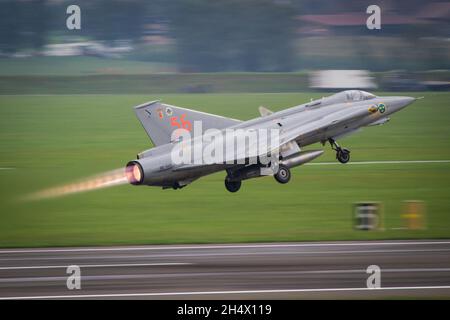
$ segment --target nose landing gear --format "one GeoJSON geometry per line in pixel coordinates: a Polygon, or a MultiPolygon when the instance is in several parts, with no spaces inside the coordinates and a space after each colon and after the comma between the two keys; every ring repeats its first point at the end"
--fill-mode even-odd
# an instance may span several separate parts
{"type": "Polygon", "coordinates": [[[330,138],[328,140],[332,148],[332,149],[336,151],[336,158],[339,162],[344,164],[350,161],[350,152],[348,149],[342,148],[339,145],[334,139],[330,138]]]}

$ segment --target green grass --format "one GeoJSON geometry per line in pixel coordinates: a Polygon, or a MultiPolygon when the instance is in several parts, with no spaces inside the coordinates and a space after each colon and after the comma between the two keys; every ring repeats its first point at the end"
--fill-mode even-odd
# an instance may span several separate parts
{"type": "MultiPolygon", "coordinates": [[[[247,120],[257,115],[257,107],[263,105],[276,110],[307,101],[318,93],[291,94],[127,95],[0,96],[0,167],[12,167],[16,169],[0,171],[0,247],[43,246],[207,242],[329,240],[403,238],[450,238],[450,163],[347,166],[304,166],[293,169],[293,178],[289,184],[282,186],[269,177],[245,181],[237,194],[228,194],[223,185],[224,172],[200,179],[182,190],[164,190],[148,187],[123,186],[60,198],[33,202],[24,202],[19,199],[32,192],[104,171],[121,167],[138,152],[151,146],[130,107],[158,97],[169,103],[247,120]],[[351,203],[364,200],[381,201],[384,206],[386,231],[353,231],[351,221],[351,203]],[[416,199],[426,201],[428,228],[422,231],[395,230],[401,226],[401,200],[416,199]]],[[[413,160],[450,159],[450,116],[448,105],[449,93],[420,93],[426,97],[394,116],[387,125],[369,128],[340,142],[352,150],[352,161],[375,160],[413,160]]],[[[334,153],[326,146],[326,153],[316,161],[334,161],[334,153]]]]}
{"type": "MultiPolygon", "coordinates": [[[[308,71],[277,73],[226,72],[214,73],[176,73],[177,69],[176,65],[171,63],[138,61],[127,59],[112,59],[89,57],[31,57],[29,58],[0,58],[0,94],[140,94],[179,93],[243,93],[292,92],[309,91],[309,84],[308,71]]],[[[413,74],[418,80],[449,81],[449,70],[432,70],[425,72],[417,72],[413,74]]],[[[387,76],[386,72],[371,73],[379,85],[383,86],[383,79],[387,76]]],[[[312,60],[310,64],[306,63],[305,68],[314,70],[314,64],[312,60]]],[[[317,60],[324,60],[320,56],[312,54],[311,58],[317,60]]]]}
{"type": "Polygon", "coordinates": [[[306,74],[296,73],[216,73],[193,73],[172,74],[112,74],[69,76],[40,75],[24,76],[0,76],[0,94],[113,94],[124,93],[128,94],[171,93],[202,93],[206,92],[215,93],[278,92],[299,92],[307,89],[307,79],[306,74]]]}
{"type": "Polygon", "coordinates": [[[176,69],[172,64],[137,61],[122,59],[74,56],[75,57],[40,57],[18,58],[11,59],[9,58],[0,58],[0,76],[78,76],[106,74],[120,75],[137,74],[149,74],[157,72],[174,72],[176,69]]]}

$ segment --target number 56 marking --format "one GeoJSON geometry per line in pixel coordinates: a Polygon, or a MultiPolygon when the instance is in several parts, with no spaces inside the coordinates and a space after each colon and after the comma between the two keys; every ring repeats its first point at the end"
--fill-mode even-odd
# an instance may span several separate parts
{"type": "Polygon", "coordinates": [[[186,115],[187,114],[182,114],[179,118],[176,116],[170,118],[171,120],[171,126],[174,127],[186,129],[186,130],[191,131],[192,127],[191,123],[190,121],[185,119],[186,115]]]}

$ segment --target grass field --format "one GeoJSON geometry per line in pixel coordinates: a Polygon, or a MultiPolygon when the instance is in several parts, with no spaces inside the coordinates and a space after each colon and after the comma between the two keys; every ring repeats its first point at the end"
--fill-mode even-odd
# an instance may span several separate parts
{"type": "Polygon", "coordinates": [[[198,73],[192,74],[184,73],[182,74],[150,74],[116,75],[112,74],[100,75],[68,76],[0,76],[0,94],[122,94],[189,93],[244,93],[251,92],[265,93],[269,90],[273,92],[296,92],[308,90],[306,74],[294,73],[228,73],[218,74],[198,73]]]}
{"type": "Polygon", "coordinates": [[[164,63],[159,63],[136,61],[123,59],[119,59],[77,56],[71,57],[39,57],[17,58],[13,59],[9,58],[0,58],[0,75],[5,76],[80,76],[106,74],[122,75],[135,74],[149,74],[159,72],[175,72],[176,68],[172,65],[164,63]]]}
{"type": "MultiPolygon", "coordinates": [[[[309,86],[309,73],[306,69],[298,72],[275,73],[263,72],[256,73],[246,72],[194,73],[174,73],[175,67],[162,63],[156,63],[118,59],[106,59],[90,57],[33,57],[13,59],[0,58],[0,95],[13,94],[17,95],[28,94],[150,94],[215,93],[294,93],[310,91],[309,86]]],[[[449,70],[434,70],[414,73],[419,81],[441,81],[448,82],[450,78],[449,70]]],[[[382,89],[388,72],[372,72],[371,75],[382,89]]]]}
{"type": "MultiPolygon", "coordinates": [[[[24,202],[19,199],[31,192],[123,166],[139,152],[150,147],[150,142],[131,110],[132,106],[158,97],[169,103],[247,120],[257,115],[257,106],[264,105],[276,110],[304,102],[320,95],[311,93],[277,94],[125,95],[0,96],[0,243],[1,247],[204,242],[274,241],[403,238],[450,238],[450,163],[304,166],[293,169],[293,178],[288,185],[280,185],[270,177],[245,181],[237,194],[228,194],[223,185],[224,172],[208,176],[181,190],[161,190],[157,188],[123,186],[60,198],[33,202],[24,202]],[[366,232],[352,230],[351,213],[352,203],[364,200],[381,201],[384,206],[386,231],[366,232]],[[410,198],[426,201],[428,229],[420,231],[397,230],[403,225],[400,218],[401,202],[410,198]]],[[[386,126],[367,128],[361,133],[340,142],[352,150],[352,161],[377,160],[417,160],[450,159],[450,132],[449,93],[415,93],[426,97],[398,114],[386,126]]],[[[315,162],[334,161],[334,154],[327,145],[325,155],[315,162]]]]}

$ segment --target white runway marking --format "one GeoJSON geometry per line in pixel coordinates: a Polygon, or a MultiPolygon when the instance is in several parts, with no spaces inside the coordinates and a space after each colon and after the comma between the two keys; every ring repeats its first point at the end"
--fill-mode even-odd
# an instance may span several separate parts
{"type": "MultiPolygon", "coordinates": [[[[439,163],[450,163],[450,160],[394,160],[390,161],[359,161],[351,162],[351,161],[345,164],[346,165],[361,165],[382,164],[418,164],[439,163]]],[[[320,162],[306,163],[305,165],[342,165],[342,164],[336,161],[337,162],[320,162]]]]}
{"type": "MultiPolygon", "coordinates": [[[[443,248],[441,249],[434,248],[430,249],[393,249],[381,250],[377,249],[371,250],[356,250],[312,251],[274,251],[232,252],[218,253],[220,252],[206,253],[186,253],[164,254],[138,255],[103,256],[99,258],[104,260],[119,259],[136,259],[159,258],[184,258],[207,257],[234,256],[257,256],[280,255],[296,255],[300,256],[315,255],[330,255],[334,256],[340,254],[349,254],[353,255],[360,254],[383,253],[402,253],[423,252],[427,253],[436,252],[449,252],[450,248],[443,248]]],[[[0,258],[0,261],[19,261],[42,260],[74,260],[78,261],[88,259],[92,259],[92,256],[87,256],[83,257],[56,257],[34,258],[0,258]]]]}
{"type": "Polygon", "coordinates": [[[240,294],[256,294],[279,293],[315,293],[326,292],[367,291],[377,292],[391,290],[389,291],[402,290],[427,290],[450,289],[450,286],[414,286],[410,287],[383,287],[375,289],[363,288],[330,288],[308,289],[278,289],[258,290],[214,291],[199,291],[177,292],[161,292],[139,293],[115,293],[107,294],[63,295],[31,296],[0,297],[0,300],[8,300],[53,299],[75,299],[98,298],[109,298],[140,297],[163,296],[182,296],[205,295],[217,295],[240,294]]]}
{"type": "MultiPolygon", "coordinates": [[[[131,264],[101,264],[81,265],[77,265],[81,268],[91,268],[112,267],[131,267],[154,266],[169,266],[188,265],[192,265],[192,263],[185,263],[179,262],[181,263],[174,262],[176,263],[153,263],[131,264]]],[[[14,270],[37,269],[48,269],[67,268],[69,265],[55,265],[51,266],[18,266],[4,267],[0,267],[0,270],[14,270]]]]}
{"type": "MultiPolygon", "coordinates": [[[[411,164],[444,163],[450,163],[450,160],[388,160],[384,161],[359,161],[349,162],[345,165],[360,165],[381,164],[411,164]]],[[[337,162],[315,162],[303,164],[309,166],[332,165],[342,165],[342,164],[336,161],[337,162]]],[[[16,168],[12,168],[5,167],[1,168],[0,169],[1,170],[13,170],[16,168]]]]}
{"type": "Polygon", "coordinates": [[[51,249],[12,249],[0,250],[0,254],[23,253],[49,253],[72,252],[93,252],[116,251],[134,251],[157,250],[178,250],[211,249],[240,249],[263,248],[278,248],[301,247],[351,246],[375,246],[416,245],[450,245],[450,241],[401,241],[397,242],[393,241],[388,242],[372,241],[363,242],[323,243],[300,243],[254,244],[207,245],[177,246],[173,245],[130,247],[107,247],[85,248],[73,248],[51,249]]]}
{"type": "MultiPolygon", "coordinates": [[[[347,274],[357,274],[366,275],[366,269],[354,269],[344,270],[318,270],[296,271],[286,271],[282,270],[278,271],[265,271],[227,272],[198,272],[194,273],[190,272],[184,273],[163,273],[143,274],[107,275],[83,276],[84,281],[109,280],[142,279],[161,279],[185,277],[193,278],[228,276],[244,275],[253,276],[268,276],[273,277],[291,275],[315,275],[326,274],[330,275],[347,274]]],[[[56,276],[42,276],[38,277],[0,278],[0,283],[14,283],[37,282],[58,281],[66,279],[66,277],[56,276]]],[[[423,273],[450,272],[450,268],[400,268],[396,269],[382,269],[382,273],[407,273],[414,272],[423,273]]]]}

